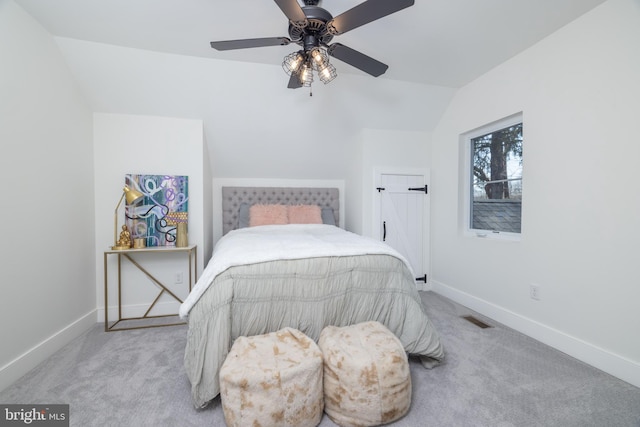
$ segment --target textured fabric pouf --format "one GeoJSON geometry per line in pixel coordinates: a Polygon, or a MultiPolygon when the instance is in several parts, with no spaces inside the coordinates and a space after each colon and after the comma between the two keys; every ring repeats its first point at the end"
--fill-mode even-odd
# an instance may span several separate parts
{"type": "Polygon", "coordinates": [[[234,343],[220,370],[220,397],[227,426],[316,426],[320,423],[323,413],[323,362],[320,350],[316,343],[300,331],[290,328],[285,328],[277,332],[251,337],[239,337],[234,343]]]}
{"type": "Polygon", "coordinates": [[[393,422],[406,414],[410,408],[412,389],[407,355],[399,339],[381,323],[373,321],[345,327],[326,327],[321,333],[318,344],[323,353],[324,363],[324,377],[325,411],[332,421],[341,426],[373,426],[393,422]]]}

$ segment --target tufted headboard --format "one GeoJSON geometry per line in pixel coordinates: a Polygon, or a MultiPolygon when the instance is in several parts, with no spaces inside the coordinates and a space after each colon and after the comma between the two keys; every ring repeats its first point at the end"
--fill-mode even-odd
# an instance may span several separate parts
{"type": "Polygon", "coordinates": [[[255,204],[283,204],[288,205],[313,204],[323,207],[333,208],[335,223],[339,227],[339,192],[338,188],[314,188],[280,187],[222,187],[223,231],[223,235],[234,229],[238,228],[239,209],[242,203],[255,204]]]}

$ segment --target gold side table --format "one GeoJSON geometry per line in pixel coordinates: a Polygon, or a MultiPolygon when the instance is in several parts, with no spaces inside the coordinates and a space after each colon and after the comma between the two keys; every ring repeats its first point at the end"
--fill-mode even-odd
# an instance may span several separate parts
{"type": "Polygon", "coordinates": [[[193,244],[185,247],[148,247],[137,249],[133,249],[115,250],[111,249],[104,251],[104,294],[105,316],[105,332],[156,327],[180,325],[187,322],[181,322],[154,324],[115,328],[122,321],[149,319],[176,316],[178,314],[160,315],[148,315],[163,294],[166,293],[181,304],[184,302],[176,295],[164,284],[150,273],[133,258],[133,254],[150,253],[160,256],[161,254],[184,253],[187,255],[188,267],[188,282],[189,292],[191,292],[193,283],[195,284],[197,272],[197,245],[193,244]],[[122,280],[121,267],[123,258],[127,260],[156,284],[160,287],[160,291],[143,316],[122,318],[122,280]],[[118,319],[111,325],[109,325],[108,313],[109,309],[108,304],[108,267],[107,262],[110,255],[117,255],[117,264],[118,286],[117,290],[118,302],[118,319]]]}

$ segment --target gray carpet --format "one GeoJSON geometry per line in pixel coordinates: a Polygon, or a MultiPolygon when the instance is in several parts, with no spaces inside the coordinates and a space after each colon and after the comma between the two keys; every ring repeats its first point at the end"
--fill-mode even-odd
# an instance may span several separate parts
{"type": "MultiPolygon", "coordinates": [[[[475,316],[494,326],[484,330],[460,317],[473,312],[432,292],[422,292],[421,296],[434,325],[441,335],[447,354],[445,363],[431,370],[426,370],[416,361],[411,361],[413,400],[410,412],[393,426],[476,426],[480,427],[535,426],[601,426],[640,427],[640,389],[630,385],[483,317],[475,316]]],[[[177,326],[106,333],[98,325],[72,342],[0,394],[0,403],[70,403],[70,425],[78,426],[225,426],[219,397],[203,410],[193,409],[188,383],[182,365],[187,326],[177,326]]],[[[320,426],[334,426],[325,414],[320,426]]]]}

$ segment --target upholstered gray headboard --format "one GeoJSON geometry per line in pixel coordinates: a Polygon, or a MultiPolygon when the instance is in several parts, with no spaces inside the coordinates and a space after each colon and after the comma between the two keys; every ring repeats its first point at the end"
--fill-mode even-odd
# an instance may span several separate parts
{"type": "Polygon", "coordinates": [[[338,188],[308,188],[286,187],[222,187],[223,231],[223,235],[238,227],[239,211],[241,203],[256,204],[283,204],[288,205],[313,204],[323,207],[332,208],[334,213],[335,223],[339,227],[339,211],[340,207],[339,198],[339,192],[338,188]]]}

